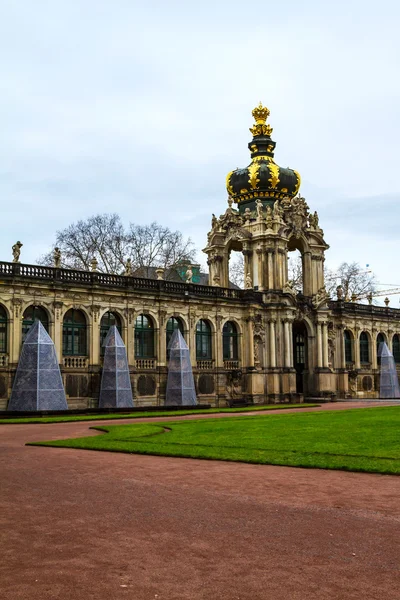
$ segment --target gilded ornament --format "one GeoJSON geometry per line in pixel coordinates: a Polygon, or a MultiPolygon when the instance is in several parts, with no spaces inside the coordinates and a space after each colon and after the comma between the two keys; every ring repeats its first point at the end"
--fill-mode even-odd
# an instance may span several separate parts
{"type": "Polygon", "coordinates": [[[262,135],[269,136],[271,135],[273,130],[270,125],[265,124],[270,112],[268,108],[263,106],[261,102],[260,102],[258,107],[253,109],[252,114],[256,122],[256,123],[250,130],[253,136],[258,136],[262,135]]]}
{"type": "Polygon", "coordinates": [[[265,123],[270,113],[269,109],[266,107],[264,107],[260,101],[259,105],[253,109],[252,114],[257,124],[261,124],[265,123]]]}
{"type": "Polygon", "coordinates": [[[230,178],[234,171],[232,171],[228,173],[226,180],[226,186],[227,190],[230,195],[233,195],[234,193],[230,180],[230,178]]]}
{"type": "Polygon", "coordinates": [[[257,124],[250,128],[249,129],[250,131],[254,137],[263,135],[265,136],[269,136],[273,133],[273,129],[270,125],[262,124],[257,124]]]}
{"type": "Polygon", "coordinates": [[[297,178],[297,182],[296,187],[293,193],[293,195],[296,195],[298,193],[301,183],[301,178],[299,173],[295,170],[293,170],[297,178]]]}
{"type": "Polygon", "coordinates": [[[251,164],[248,169],[249,173],[249,181],[250,185],[253,190],[256,190],[260,181],[257,176],[260,170],[260,165],[256,163],[251,163],[251,164]]]}
{"type": "Polygon", "coordinates": [[[271,176],[268,181],[273,189],[276,188],[280,180],[279,179],[279,166],[272,162],[268,165],[271,175],[271,176]]]}

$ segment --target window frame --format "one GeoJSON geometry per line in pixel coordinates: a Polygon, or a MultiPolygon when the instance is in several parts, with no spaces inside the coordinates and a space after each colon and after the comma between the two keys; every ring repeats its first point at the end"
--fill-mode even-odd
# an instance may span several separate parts
{"type": "Polygon", "coordinates": [[[344,338],[345,358],[345,362],[346,364],[355,362],[354,361],[354,360],[353,336],[350,330],[346,329],[343,334],[344,338]]]}
{"type": "Polygon", "coordinates": [[[175,330],[178,328],[184,338],[185,337],[184,330],[184,324],[181,318],[176,316],[172,316],[167,320],[165,335],[166,333],[166,356],[168,361],[170,357],[170,351],[168,350],[168,346],[175,330]],[[168,325],[172,322],[172,328],[168,325]]]}
{"type": "Polygon", "coordinates": [[[226,321],[223,327],[222,332],[223,359],[224,360],[230,360],[239,361],[239,350],[238,337],[239,339],[238,327],[234,321],[226,321]],[[231,329],[228,331],[227,329],[231,329]]]}
{"type": "Polygon", "coordinates": [[[63,319],[62,342],[62,356],[88,356],[87,330],[88,330],[86,317],[83,311],[79,309],[69,309],[65,314],[63,319]],[[84,321],[83,323],[80,321],[74,319],[77,314],[81,315],[84,321]],[[66,317],[72,312],[72,320],[66,322],[66,317]]]}
{"type": "Polygon", "coordinates": [[[156,358],[155,351],[155,329],[153,320],[149,314],[142,313],[136,317],[134,329],[134,343],[135,359],[152,359],[156,358]],[[144,319],[146,319],[148,326],[144,325],[144,319]]]}
{"type": "Polygon", "coordinates": [[[370,364],[370,347],[369,338],[368,334],[364,331],[360,334],[359,340],[360,362],[360,364],[367,365],[365,364],[370,364]],[[363,359],[367,358],[367,360],[363,359]]]}
{"type": "Polygon", "coordinates": [[[8,317],[7,312],[4,306],[0,305],[0,354],[6,354],[8,351],[8,317]]]}
{"type": "Polygon", "coordinates": [[[27,334],[30,328],[35,322],[37,319],[41,322],[48,334],[49,332],[49,318],[48,313],[45,308],[39,305],[34,305],[32,304],[25,308],[23,315],[22,322],[22,341],[24,341],[27,334]],[[33,310],[33,314],[31,319],[26,319],[25,316],[26,312],[32,308],[33,310]],[[42,318],[37,315],[42,313],[42,318]]]}
{"type": "Polygon", "coordinates": [[[210,323],[204,319],[200,319],[196,324],[196,360],[212,360],[213,345],[212,342],[212,332],[210,323]]]}

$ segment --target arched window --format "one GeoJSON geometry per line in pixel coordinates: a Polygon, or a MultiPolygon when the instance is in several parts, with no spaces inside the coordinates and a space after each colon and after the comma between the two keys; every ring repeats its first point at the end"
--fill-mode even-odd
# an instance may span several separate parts
{"type": "Polygon", "coordinates": [[[369,348],[369,341],[368,336],[366,332],[362,332],[360,335],[359,343],[360,347],[360,363],[365,364],[370,363],[369,348]]]}
{"type": "Polygon", "coordinates": [[[7,315],[6,311],[4,307],[0,306],[0,353],[6,353],[7,351],[7,315]]]}
{"type": "Polygon", "coordinates": [[[212,344],[211,329],[210,325],[207,321],[203,320],[198,320],[196,327],[196,358],[199,360],[212,360],[212,344]]]}
{"type": "Polygon", "coordinates": [[[175,317],[171,317],[168,321],[167,323],[166,330],[166,339],[167,357],[169,360],[170,351],[169,353],[168,346],[170,341],[172,337],[173,333],[178,328],[182,335],[184,335],[184,329],[183,324],[181,319],[175,317]]]}
{"type": "Polygon", "coordinates": [[[348,363],[352,363],[354,359],[353,358],[353,338],[351,332],[345,329],[344,334],[345,356],[345,362],[348,363]]]}
{"type": "Polygon", "coordinates": [[[118,315],[108,310],[102,317],[100,323],[100,353],[103,357],[105,349],[103,345],[108,332],[111,326],[115,325],[122,336],[121,318],[118,315]]]}
{"type": "Polygon", "coordinates": [[[393,356],[396,363],[400,363],[400,338],[398,334],[395,334],[393,337],[392,342],[393,356]]]}
{"type": "Polygon", "coordinates": [[[135,327],[135,358],[155,358],[154,347],[155,347],[154,340],[154,326],[151,318],[147,315],[141,314],[136,318],[135,327]]]}
{"type": "Polygon", "coordinates": [[[223,360],[238,360],[238,336],[236,324],[233,322],[229,321],[224,324],[222,335],[223,337],[223,360]]]}
{"type": "Polygon", "coordinates": [[[34,323],[37,320],[41,321],[42,324],[48,333],[49,328],[48,315],[45,309],[39,306],[35,306],[31,305],[24,312],[23,316],[22,331],[22,340],[24,340],[27,333],[30,328],[34,323]]]}
{"type": "Polygon", "coordinates": [[[85,315],[81,310],[71,309],[64,315],[63,326],[63,356],[87,356],[87,327],[85,315]]]}
{"type": "Polygon", "coordinates": [[[376,340],[376,344],[377,360],[379,366],[381,363],[381,358],[379,355],[380,345],[386,342],[385,336],[381,333],[379,333],[376,340]]]}

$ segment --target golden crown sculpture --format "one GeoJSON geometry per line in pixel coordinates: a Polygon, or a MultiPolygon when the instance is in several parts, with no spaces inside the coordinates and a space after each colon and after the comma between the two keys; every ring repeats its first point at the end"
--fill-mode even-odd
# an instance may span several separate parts
{"type": "Polygon", "coordinates": [[[269,136],[272,134],[273,130],[271,126],[265,124],[270,112],[268,108],[263,106],[261,101],[258,106],[253,109],[252,114],[254,118],[256,123],[250,130],[253,136],[257,136],[264,135],[269,136]]]}

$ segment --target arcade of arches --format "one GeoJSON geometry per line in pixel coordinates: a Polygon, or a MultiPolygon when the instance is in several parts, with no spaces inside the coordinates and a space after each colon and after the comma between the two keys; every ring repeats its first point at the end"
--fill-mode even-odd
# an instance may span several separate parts
{"type": "Polygon", "coordinates": [[[359,397],[376,397],[379,386],[379,345],[385,341],[400,366],[400,310],[347,302],[340,296],[336,299],[329,298],[324,287],[324,259],[328,247],[316,212],[311,212],[305,199],[299,195],[300,175],[294,170],[278,166],[274,157],[276,143],[271,139],[272,129],[267,122],[269,110],[260,105],[253,112],[252,138],[248,145],[251,157],[249,166],[231,171],[227,177],[228,206],[222,215],[213,217],[205,249],[209,269],[208,286],[187,282],[157,280],[20,264],[18,257],[14,263],[0,262],[0,408],[6,408],[24,337],[35,320],[40,320],[54,341],[70,407],[97,406],[103,356],[103,343],[110,325],[116,325],[126,345],[135,401],[138,405],[163,404],[168,370],[168,344],[175,329],[180,330],[189,347],[199,401],[220,405],[232,402],[231,390],[249,402],[259,403],[301,401],[308,398],[359,397]],[[229,285],[229,259],[232,251],[243,254],[245,290],[237,289],[229,285]],[[302,271],[302,293],[295,288],[288,273],[288,253],[300,252],[302,271]]]}

